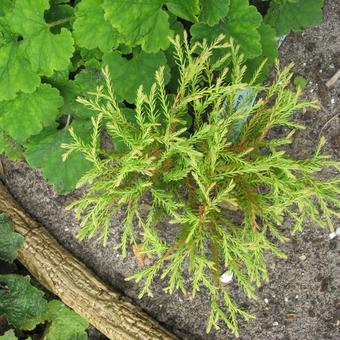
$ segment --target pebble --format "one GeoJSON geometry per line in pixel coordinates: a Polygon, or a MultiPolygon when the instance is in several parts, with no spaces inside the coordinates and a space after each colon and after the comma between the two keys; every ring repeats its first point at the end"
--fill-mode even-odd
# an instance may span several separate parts
{"type": "Polygon", "coordinates": [[[273,326],[278,326],[279,324],[279,323],[275,321],[274,323],[273,321],[273,326]]]}
{"type": "Polygon", "coordinates": [[[335,232],[337,236],[340,236],[340,227],[337,227],[336,231],[335,232]]]}
{"type": "Polygon", "coordinates": [[[298,258],[302,261],[305,261],[307,257],[304,255],[302,255],[298,258]]]}
{"type": "Polygon", "coordinates": [[[335,104],[335,98],[331,98],[331,104],[335,104]]]}
{"type": "Polygon", "coordinates": [[[266,298],[265,297],[264,301],[267,305],[269,302],[270,301],[266,298]]]}
{"type": "Polygon", "coordinates": [[[286,298],[285,296],[284,301],[287,303],[289,301],[287,296],[286,298]]]}
{"type": "Polygon", "coordinates": [[[329,239],[334,239],[337,235],[337,233],[335,232],[333,232],[329,234],[329,239]]]}
{"type": "Polygon", "coordinates": [[[227,271],[221,275],[220,280],[221,282],[226,284],[232,282],[233,280],[233,273],[231,271],[227,271]]]}
{"type": "Polygon", "coordinates": [[[296,294],[295,299],[298,299],[299,297],[299,295],[297,295],[296,294]]]}

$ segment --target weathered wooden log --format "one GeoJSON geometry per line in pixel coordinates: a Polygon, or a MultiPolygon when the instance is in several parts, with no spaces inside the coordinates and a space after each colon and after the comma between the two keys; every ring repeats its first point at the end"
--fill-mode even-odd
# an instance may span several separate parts
{"type": "Polygon", "coordinates": [[[25,237],[24,245],[19,253],[18,259],[41,284],[60,298],[66,304],[86,319],[95,327],[110,339],[125,340],[139,339],[143,340],[168,339],[177,339],[167,331],[126,297],[112,290],[98,279],[84,264],[79,261],[58,243],[43,226],[34,221],[19,205],[0,181],[0,212],[6,213],[12,220],[17,232],[25,237]]]}

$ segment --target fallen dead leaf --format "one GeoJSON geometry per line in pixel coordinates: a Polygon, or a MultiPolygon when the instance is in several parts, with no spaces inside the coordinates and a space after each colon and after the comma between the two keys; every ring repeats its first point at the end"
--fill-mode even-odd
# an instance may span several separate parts
{"type": "Polygon", "coordinates": [[[145,261],[146,257],[144,253],[143,254],[141,250],[142,244],[133,244],[132,246],[132,250],[134,254],[137,259],[140,266],[144,266],[145,265],[145,261]]]}

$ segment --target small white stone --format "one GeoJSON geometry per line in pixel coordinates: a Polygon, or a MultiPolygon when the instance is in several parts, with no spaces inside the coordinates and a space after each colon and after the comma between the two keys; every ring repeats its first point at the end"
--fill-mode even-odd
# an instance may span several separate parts
{"type": "Polygon", "coordinates": [[[340,227],[337,227],[336,231],[335,232],[337,236],[340,236],[340,227]]]}
{"type": "Polygon", "coordinates": [[[302,261],[305,261],[307,257],[304,255],[302,255],[298,258],[302,261]]]}
{"type": "Polygon", "coordinates": [[[232,282],[233,278],[233,273],[231,271],[227,271],[221,275],[220,280],[221,282],[226,284],[232,282]]]}
{"type": "Polygon", "coordinates": [[[319,73],[322,73],[323,72],[321,68],[319,71],[319,73]]]}
{"type": "Polygon", "coordinates": [[[264,301],[267,305],[269,302],[270,301],[266,298],[265,297],[264,301]]]}
{"type": "Polygon", "coordinates": [[[274,323],[273,321],[273,326],[278,326],[279,324],[276,320],[274,323]]]}
{"type": "Polygon", "coordinates": [[[337,233],[335,232],[333,232],[329,234],[329,239],[334,239],[337,235],[337,233]]]}
{"type": "Polygon", "coordinates": [[[289,301],[287,296],[286,298],[285,296],[284,301],[287,303],[289,301]]]}
{"type": "Polygon", "coordinates": [[[304,68],[306,66],[306,62],[304,62],[303,64],[304,68]]]}
{"type": "Polygon", "coordinates": [[[65,228],[64,231],[67,231],[65,232],[69,231],[69,228],[65,228]]]}
{"type": "Polygon", "coordinates": [[[335,98],[331,98],[331,104],[335,104],[335,98]]]}
{"type": "Polygon", "coordinates": [[[116,254],[116,258],[117,258],[121,255],[118,254],[116,254]]]}
{"type": "Polygon", "coordinates": [[[295,299],[298,299],[299,297],[299,295],[297,295],[296,294],[295,299]]]}
{"type": "Polygon", "coordinates": [[[314,89],[312,89],[311,88],[310,93],[313,93],[314,91],[314,89]]]}

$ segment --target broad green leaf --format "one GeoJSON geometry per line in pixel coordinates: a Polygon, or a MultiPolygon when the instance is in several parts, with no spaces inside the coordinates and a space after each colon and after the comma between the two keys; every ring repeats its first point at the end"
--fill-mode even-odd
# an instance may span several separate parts
{"type": "Polygon", "coordinates": [[[76,98],[79,94],[78,89],[74,80],[69,80],[69,71],[60,71],[54,73],[52,77],[47,78],[46,81],[50,84],[55,88],[58,89],[64,101],[63,105],[60,109],[60,115],[67,115],[74,114],[76,110],[77,105],[76,98]]]}
{"type": "Polygon", "coordinates": [[[24,152],[22,145],[16,142],[16,141],[3,131],[0,130],[0,153],[4,153],[10,160],[17,160],[23,158],[23,150],[24,152]]]}
{"type": "MultiPolygon", "coordinates": [[[[129,60],[121,56],[118,52],[114,52],[104,55],[103,61],[104,65],[108,64],[115,93],[132,104],[135,100],[137,90],[142,84],[147,94],[150,90],[152,85],[155,81],[155,71],[162,65],[166,65],[167,60],[163,52],[160,52],[156,54],[149,54],[142,51],[140,54],[133,56],[133,58],[129,60]]],[[[168,73],[168,69],[166,69],[166,80],[169,80],[168,73]]]]}
{"type": "MultiPolygon", "coordinates": [[[[69,133],[68,129],[59,130],[53,129],[46,129],[37,136],[33,137],[27,147],[26,158],[30,166],[40,168],[47,179],[56,189],[59,193],[64,194],[71,192],[75,187],[80,178],[91,168],[91,163],[85,159],[81,153],[77,152],[71,154],[69,158],[65,161],[62,160],[62,156],[66,151],[60,147],[62,143],[70,143],[73,141],[69,133]]],[[[71,124],[76,134],[86,141],[90,138],[92,127],[90,121],[75,121],[71,124]]]]}
{"type": "Polygon", "coordinates": [[[120,1],[104,0],[103,7],[105,11],[105,18],[111,22],[112,26],[118,30],[124,37],[124,43],[131,46],[141,45],[144,51],[152,53],[156,53],[161,49],[167,49],[169,46],[169,41],[168,37],[173,33],[170,29],[168,20],[169,16],[163,8],[164,0],[128,0],[120,1]]]}
{"type": "Polygon", "coordinates": [[[46,301],[43,297],[43,292],[32,286],[30,282],[30,277],[13,274],[6,275],[0,275],[0,315],[5,315],[9,323],[16,328],[24,330],[31,330],[44,320],[44,316],[48,306],[46,301]]]}
{"type": "Polygon", "coordinates": [[[267,60],[257,81],[259,83],[266,79],[269,73],[270,68],[274,61],[278,56],[278,45],[276,37],[276,33],[274,29],[270,26],[266,24],[262,23],[258,30],[261,35],[262,55],[253,59],[247,60],[247,66],[246,79],[249,81],[254,73],[265,59],[267,60]]]}
{"type": "Polygon", "coordinates": [[[70,115],[74,115],[80,118],[85,119],[95,115],[94,111],[81,104],[76,101],[77,97],[82,96],[87,96],[87,93],[91,91],[95,91],[97,86],[102,84],[102,76],[100,70],[100,62],[95,66],[97,67],[91,66],[92,61],[84,63],[86,68],[79,72],[74,80],[70,80],[68,72],[63,71],[54,73],[54,75],[46,80],[51,84],[51,85],[59,90],[64,100],[64,104],[60,111],[61,114],[70,115]]]}
{"type": "Polygon", "coordinates": [[[194,24],[190,30],[194,41],[201,41],[206,38],[210,42],[217,38],[220,34],[224,34],[227,39],[233,38],[240,47],[241,50],[247,58],[253,58],[261,55],[261,37],[258,29],[262,21],[262,17],[255,7],[249,5],[248,0],[232,0],[230,3],[229,13],[226,20],[219,23],[213,27],[211,27],[207,24],[202,23],[194,24]]]}
{"type": "Polygon", "coordinates": [[[48,30],[44,30],[34,37],[25,42],[26,52],[34,70],[40,74],[49,75],[53,74],[53,71],[63,70],[67,68],[74,50],[72,36],[71,32],[62,27],[60,34],[51,34],[48,30]]]}
{"type": "Polygon", "coordinates": [[[120,37],[118,31],[114,29],[110,23],[104,19],[104,9],[101,7],[103,0],[83,0],[77,5],[76,14],[76,19],[74,23],[74,35],[76,43],[81,47],[91,49],[98,48],[104,52],[111,50],[113,47],[117,47],[120,41],[120,37]]]}
{"type": "Polygon", "coordinates": [[[12,0],[1,0],[0,3],[0,16],[4,16],[6,14],[12,9],[13,5],[14,5],[12,0]]]}
{"type": "Polygon", "coordinates": [[[284,35],[292,31],[296,32],[303,28],[319,24],[322,19],[322,11],[324,0],[308,0],[286,1],[280,1],[272,1],[265,17],[265,22],[275,28],[278,36],[284,35]]]}
{"type": "Polygon", "coordinates": [[[213,26],[217,24],[220,20],[220,19],[225,17],[228,15],[230,3],[231,0],[201,0],[201,11],[199,19],[200,22],[208,24],[209,26],[213,26]]]}
{"type": "Polygon", "coordinates": [[[47,84],[41,84],[33,94],[20,93],[14,100],[0,102],[0,128],[13,138],[17,142],[22,143],[26,141],[29,137],[38,133],[46,126],[50,125],[55,121],[59,114],[59,109],[63,104],[63,99],[59,94],[58,90],[47,84]]]}
{"type": "Polygon", "coordinates": [[[34,72],[30,63],[26,58],[21,44],[14,42],[10,42],[0,48],[0,72],[1,76],[0,81],[0,100],[9,100],[15,98],[16,94],[20,91],[27,93],[33,92],[40,84],[40,77],[34,72]]]}
{"type": "Polygon", "coordinates": [[[21,247],[24,241],[24,237],[19,234],[15,232],[13,225],[9,217],[4,214],[0,214],[0,260],[2,260],[11,263],[17,258],[18,251],[21,247]]]}
{"type": "Polygon", "coordinates": [[[53,23],[46,24],[44,17],[44,12],[49,9],[49,0],[17,0],[14,9],[8,16],[8,20],[11,30],[24,38],[22,43],[24,47],[26,55],[32,65],[34,71],[44,75],[51,75],[55,71],[66,69],[70,63],[70,59],[74,51],[72,34],[69,30],[62,28],[59,34],[54,34],[50,32],[50,27],[53,27],[53,23]]]}
{"type": "Polygon", "coordinates": [[[46,314],[46,318],[50,323],[46,332],[43,338],[45,340],[87,340],[87,335],[86,330],[89,325],[87,321],[77,314],[74,311],[67,307],[61,302],[57,300],[53,300],[48,303],[48,310],[46,314]]]}
{"type": "Polygon", "coordinates": [[[15,330],[12,329],[8,330],[8,331],[3,334],[5,335],[0,336],[0,340],[14,340],[18,339],[15,335],[14,331],[15,330]]]}
{"type": "Polygon", "coordinates": [[[197,21],[196,15],[197,16],[198,15],[200,11],[199,0],[170,0],[166,1],[166,3],[168,10],[171,12],[175,15],[186,20],[194,22],[197,21]]]}

